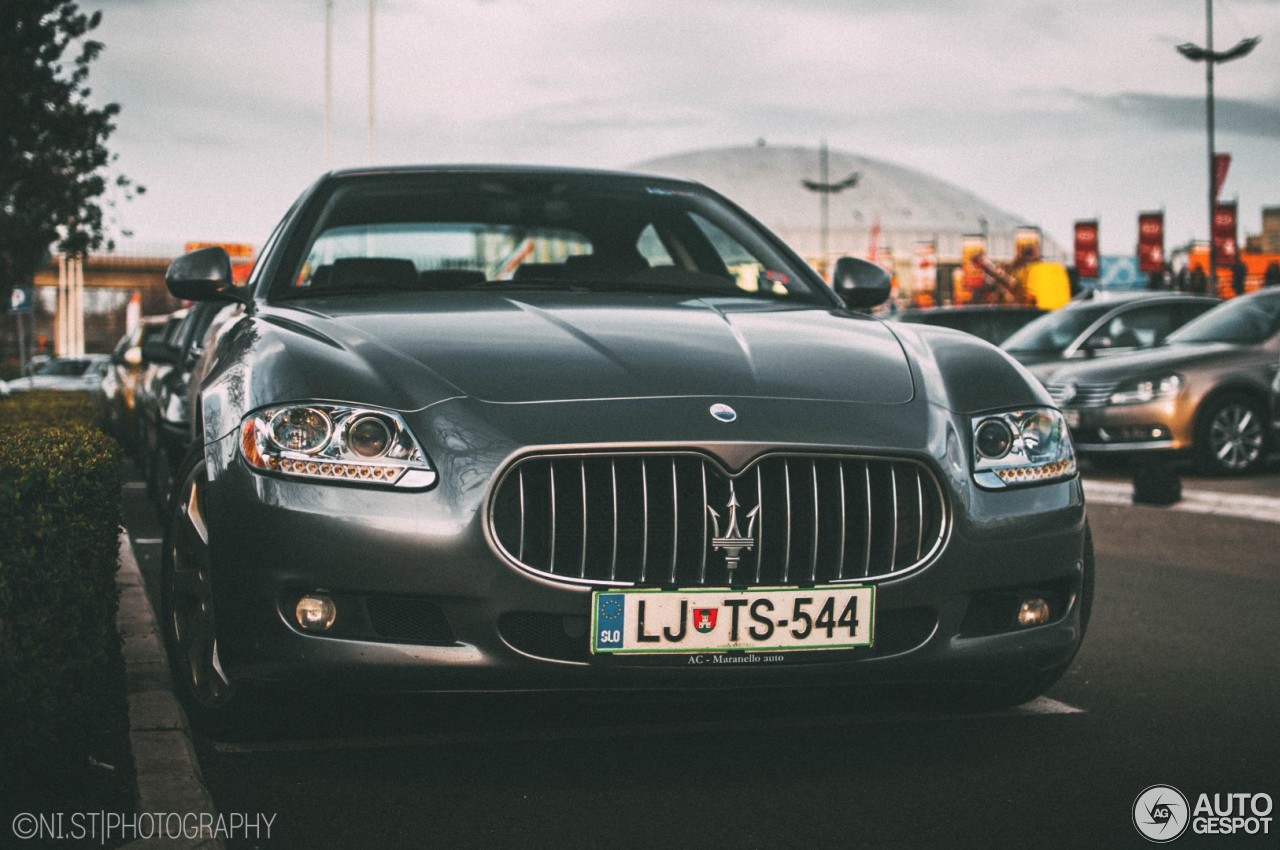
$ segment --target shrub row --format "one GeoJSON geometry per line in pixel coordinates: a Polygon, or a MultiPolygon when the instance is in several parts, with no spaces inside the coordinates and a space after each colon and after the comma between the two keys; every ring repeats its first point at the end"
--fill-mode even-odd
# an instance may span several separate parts
{"type": "Polygon", "coordinates": [[[106,804],[101,792],[133,780],[127,746],[127,699],[116,617],[118,598],[116,583],[123,463],[116,444],[95,426],[95,406],[81,393],[32,392],[0,400],[0,785],[13,784],[0,797],[30,806],[56,804],[59,811],[81,803],[106,804]]]}

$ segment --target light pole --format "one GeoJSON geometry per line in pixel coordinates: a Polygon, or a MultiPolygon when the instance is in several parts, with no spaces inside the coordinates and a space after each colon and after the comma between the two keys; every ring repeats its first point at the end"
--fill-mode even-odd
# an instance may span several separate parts
{"type": "Polygon", "coordinates": [[[825,277],[827,271],[829,220],[829,196],[857,185],[860,175],[857,171],[837,183],[828,183],[828,152],[827,143],[823,139],[820,149],[820,181],[802,180],[802,185],[808,190],[819,193],[821,198],[820,239],[820,258],[818,272],[825,277]]]}
{"type": "Polygon", "coordinates": [[[1207,42],[1204,48],[1188,42],[1177,46],[1177,51],[1190,61],[1205,61],[1207,82],[1206,113],[1208,148],[1209,283],[1215,292],[1218,285],[1216,257],[1214,249],[1214,223],[1217,201],[1214,129],[1215,125],[1213,80],[1215,65],[1248,55],[1261,40],[1260,36],[1244,39],[1229,50],[1217,52],[1213,51],[1213,0],[1206,0],[1206,24],[1207,42]]]}
{"type": "Polygon", "coordinates": [[[376,101],[375,73],[376,67],[376,0],[369,0],[368,9],[369,20],[368,29],[369,52],[368,65],[368,108],[369,160],[371,165],[376,163],[377,158],[375,113],[376,101]]]}
{"type": "Polygon", "coordinates": [[[332,102],[332,30],[333,0],[325,0],[324,65],[324,118],[323,125],[325,170],[330,170],[333,166],[332,102]]]}

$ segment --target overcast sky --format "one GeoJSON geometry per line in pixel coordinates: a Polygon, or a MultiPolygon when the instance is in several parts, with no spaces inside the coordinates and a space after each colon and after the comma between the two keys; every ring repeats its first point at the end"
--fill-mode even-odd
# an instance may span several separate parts
{"type": "MultiPolygon", "coordinates": [[[[1208,231],[1204,66],[1181,58],[1175,44],[1206,41],[1204,0],[589,0],[378,0],[376,81],[378,162],[518,162],[619,168],[651,157],[698,148],[755,143],[816,146],[823,137],[833,147],[914,167],[973,191],[1069,245],[1073,220],[1098,216],[1104,253],[1132,253],[1138,211],[1164,208],[1169,248],[1208,231]]],[[[196,240],[262,242],[297,195],[323,171],[323,0],[81,0],[82,8],[105,10],[97,36],[107,47],[90,75],[96,101],[116,100],[123,108],[112,142],[121,171],[147,186],[147,194],[119,209],[119,222],[136,234],[120,246],[132,251],[196,240]]],[[[1222,196],[1240,201],[1241,236],[1260,230],[1260,208],[1280,205],[1280,0],[1216,0],[1214,44],[1220,50],[1256,34],[1264,40],[1250,57],[1217,67],[1217,147],[1235,158],[1222,196]]],[[[368,0],[334,0],[334,164],[341,167],[368,163],[368,0]]]]}

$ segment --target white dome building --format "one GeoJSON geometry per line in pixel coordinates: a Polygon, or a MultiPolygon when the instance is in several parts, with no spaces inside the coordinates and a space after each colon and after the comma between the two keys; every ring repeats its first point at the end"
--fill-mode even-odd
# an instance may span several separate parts
{"type": "MultiPolygon", "coordinates": [[[[828,261],[843,255],[868,256],[873,227],[879,222],[878,254],[883,262],[889,255],[900,274],[912,266],[918,244],[934,242],[938,259],[944,263],[959,261],[964,237],[985,234],[988,256],[1005,260],[1013,258],[1015,230],[1035,223],[999,208],[971,192],[911,168],[837,150],[828,151],[828,182],[837,183],[857,172],[857,184],[829,196],[828,261]]],[[[821,181],[820,149],[803,147],[781,147],[759,144],[692,151],[646,160],[630,167],[634,171],[697,180],[735,201],[789,243],[799,253],[814,264],[821,256],[821,197],[803,185],[802,180],[821,181]]],[[[1047,259],[1063,258],[1064,252],[1055,241],[1042,236],[1042,255],[1047,259]]]]}

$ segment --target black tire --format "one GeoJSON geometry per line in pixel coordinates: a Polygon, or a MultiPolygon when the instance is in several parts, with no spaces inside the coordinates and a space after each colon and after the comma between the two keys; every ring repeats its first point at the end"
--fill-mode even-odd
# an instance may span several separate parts
{"type": "Polygon", "coordinates": [[[162,523],[168,518],[173,496],[172,491],[175,484],[173,477],[173,465],[170,449],[161,445],[156,447],[146,471],[146,486],[148,495],[162,523]]]}
{"type": "Polygon", "coordinates": [[[204,487],[207,482],[202,446],[197,446],[182,464],[174,497],[165,527],[161,564],[161,626],[177,696],[186,709],[193,726],[204,731],[219,731],[243,724],[248,701],[243,691],[222,672],[217,649],[217,630],[213,599],[213,572],[208,550],[208,529],[204,517],[204,487]]]}
{"type": "Polygon", "coordinates": [[[1261,404],[1248,396],[1239,394],[1227,394],[1210,399],[1198,414],[1194,438],[1194,451],[1198,468],[1201,472],[1212,475],[1243,475],[1256,471],[1267,459],[1267,436],[1268,424],[1261,404]]]}

